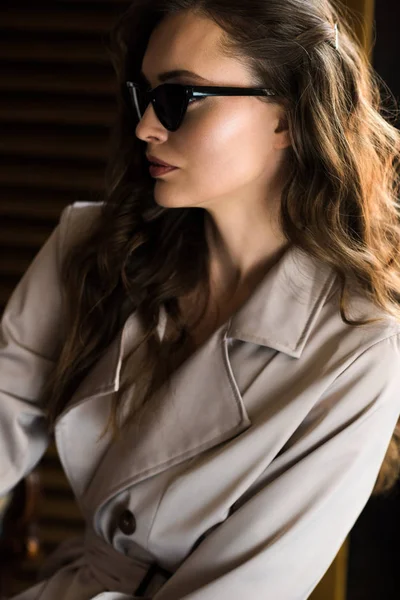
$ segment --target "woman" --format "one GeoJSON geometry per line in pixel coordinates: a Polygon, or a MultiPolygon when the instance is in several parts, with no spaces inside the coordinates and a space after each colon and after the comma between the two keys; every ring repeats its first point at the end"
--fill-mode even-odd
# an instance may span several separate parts
{"type": "Polygon", "coordinates": [[[324,0],[136,0],[115,29],[115,63],[121,86],[120,120],[114,136],[114,158],[108,171],[108,190],[103,203],[75,203],[64,210],[59,224],[16,289],[3,315],[1,361],[1,490],[10,490],[42,457],[53,429],[59,453],[87,523],[85,539],[67,541],[44,567],[39,584],[18,596],[18,600],[115,600],[142,597],[158,600],[201,600],[257,598],[296,600],[307,598],[326,571],[373,491],[389,489],[397,477],[396,426],[400,411],[400,277],[396,162],[400,146],[398,132],[381,114],[377,79],[340,13],[324,0]],[[175,170],[148,170],[148,159],[168,162],[175,170]]]}

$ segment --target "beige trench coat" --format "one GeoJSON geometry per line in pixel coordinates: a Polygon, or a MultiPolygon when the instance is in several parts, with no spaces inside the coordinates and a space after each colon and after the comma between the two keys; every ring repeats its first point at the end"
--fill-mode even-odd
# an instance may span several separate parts
{"type": "MultiPolygon", "coordinates": [[[[114,391],[118,389],[121,361],[142,331],[136,313],[130,315],[114,341],[77,390],[56,423],[56,441],[60,457],[87,523],[86,539],[66,541],[45,568],[46,579],[14,598],[20,600],[131,600],[138,597],[157,600],[305,600],[327,570],[370,496],[400,411],[400,325],[390,316],[378,324],[355,328],[342,323],[338,308],[338,280],[330,269],[292,246],[254,291],[250,299],[175,372],[171,391],[160,390],[148,418],[145,413],[138,436],[125,435],[113,444],[108,436],[99,441],[114,391]],[[146,588],[137,588],[153,563],[160,567],[146,588]]],[[[14,291],[3,316],[0,353],[0,494],[10,490],[40,459],[48,444],[44,415],[37,399],[63,343],[65,327],[59,268],[65,250],[83,236],[99,212],[99,204],[76,203],[64,209],[60,222],[14,291]]],[[[380,312],[361,297],[353,297],[353,316],[376,316],[380,312]]],[[[160,310],[159,333],[162,337],[166,315],[160,310]]]]}

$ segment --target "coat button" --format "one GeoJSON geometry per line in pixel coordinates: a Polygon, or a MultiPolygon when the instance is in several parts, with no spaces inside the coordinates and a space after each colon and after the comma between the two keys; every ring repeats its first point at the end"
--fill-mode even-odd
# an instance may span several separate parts
{"type": "Polygon", "coordinates": [[[134,514],[130,510],[126,509],[120,515],[118,521],[118,526],[121,531],[126,535],[131,535],[135,532],[136,528],[136,520],[134,514]]]}

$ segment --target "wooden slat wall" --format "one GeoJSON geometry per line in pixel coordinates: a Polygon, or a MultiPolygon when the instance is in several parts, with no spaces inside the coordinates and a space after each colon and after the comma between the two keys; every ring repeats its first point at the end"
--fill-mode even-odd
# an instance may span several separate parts
{"type": "Polygon", "coordinates": [[[28,0],[15,0],[0,7],[0,64],[2,76],[0,82],[0,311],[4,308],[6,300],[32,258],[51,231],[63,207],[72,201],[96,199],[103,188],[103,176],[107,152],[109,130],[115,109],[114,75],[105,48],[108,32],[116,15],[128,4],[125,0],[71,0],[64,2],[53,0],[38,0],[33,4],[28,0]]]}
{"type": "MultiPolygon", "coordinates": [[[[115,112],[115,91],[114,74],[105,47],[108,33],[114,20],[130,3],[126,0],[34,0],[15,0],[0,4],[0,224],[0,313],[4,309],[7,299],[31,261],[56,224],[61,211],[67,204],[77,200],[98,200],[102,191],[110,129],[115,112]]],[[[39,466],[44,488],[41,524],[41,536],[44,554],[48,554],[64,539],[82,531],[82,519],[60,465],[53,444],[39,466]]],[[[36,564],[24,565],[14,584],[13,594],[34,583],[36,564]]]]}

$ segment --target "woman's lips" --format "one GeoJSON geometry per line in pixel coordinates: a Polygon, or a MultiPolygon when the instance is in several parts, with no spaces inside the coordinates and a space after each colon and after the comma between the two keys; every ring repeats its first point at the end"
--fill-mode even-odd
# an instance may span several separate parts
{"type": "Polygon", "coordinates": [[[154,177],[158,177],[166,174],[175,170],[177,170],[177,167],[169,167],[154,165],[150,165],[149,170],[151,176],[154,177]]]}

